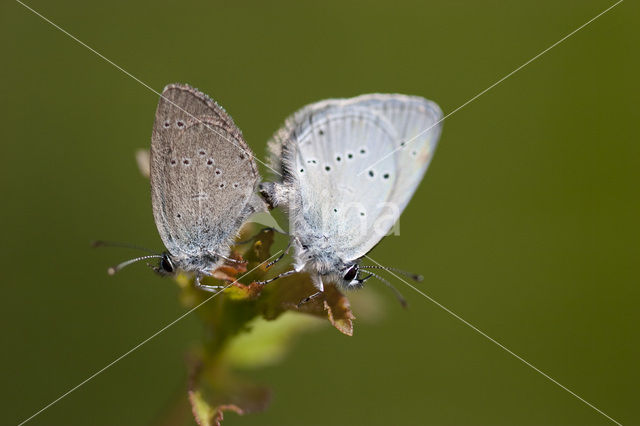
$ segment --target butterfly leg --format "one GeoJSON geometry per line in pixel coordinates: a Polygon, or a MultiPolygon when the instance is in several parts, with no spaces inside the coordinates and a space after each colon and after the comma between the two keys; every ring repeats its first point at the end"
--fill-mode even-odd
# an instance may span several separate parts
{"type": "Polygon", "coordinates": [[[228,262],[238,264],[242,264],[247,262],[243,260],[238,260],[227,257],[214,252],[210,252],[213,254],[220,257],[221,258],[228,262]]]}
{"type": "Polygon", "coordinates": [[[319,290],[315,293],[307,297],[298,303],[298,308],[302,305],[323,294],[324,290],[323,282],[321,276],[318,274],[312,274],[311,277],[312,282],[315,288],[319,290]]]}
{"type": "Polygon", "coordinates": [[[299,309],[302,305],[323,294],[322,290],[317,292],[305,298],[297,304],[297,306],[299,309]]]}
{"type": "Polygon", "coordinates": [[[285,255],[287,255],[291,247],[291,242],[290,240],[287,246],[283,252],[275,259],[271,261],[266,265],[265,269],[267,269],[267,270],[272,266],[284,258],[285,255]]]}
{"type": "Polygon", "coordinates": [[[257,284],[264,285],[274,281],[280,278],[288,276],[293,274],[297,272],[298,271],[293,270],[289,270],[289,271],[284,272],[270,279],[263,281],[258,281],[256,282],[257,284]]]}
{"type": "Polygon", "coordinates": [[[321,277],[320,274],[312,274],[311,277],[312,282],[314,286],[319,292],[323,292],[324,290],[323,282],[321,277]]]}
{"type": "Polygon", "coordinates": [[[200,289],[209,292],[217,292],[222,290],[226,287],[224,286],[208,285],[201,283],[202,276],[200,272],[197,272],[195,276],[195,286],[200,289]]]}

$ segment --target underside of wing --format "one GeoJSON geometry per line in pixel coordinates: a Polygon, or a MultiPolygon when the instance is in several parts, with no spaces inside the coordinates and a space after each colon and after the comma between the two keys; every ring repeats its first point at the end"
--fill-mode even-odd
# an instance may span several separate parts
{"type": "Polygon", "coordinates": [[[191,88],[171,84],[164,92],[158,107],[152,138],[151,159],[151,188],[154,217],[160,235],[166,247],[172,254],[194,256],[209,252],[223,255],[227,254],[229,244],[246,218],[255,210],[254,199],[259,176],[252,152],[244,141],[240,131],[226,113],[210,99],[201,96],[191,88]]]}
{"type": "Polygon", "coordinates": [[[291,130],[282,151],[283,173],[293,199],[289,203],[292,222],[292,234],[298,236],[303,244],[334,253],[344,260],[351,260],[362,256],[382,238],[390,226],[388,207],[386,202],[393,192],[395,177],[395,165],[393,157],[389,157],[363,174],[357,173],[390,150],[397,136],[394,129],[384,116],[356,106],[337,106],[329,105],[312,111],[291,130]]]}
{"type": "Polygon", "coordinates": [[[166,86],[163,90],[156,114],[156,117],[181,116],[186,119],[195,119],[202,116],[211,117],[223,122],[229,128],[237,128],[231,116],[227,113],[225,109],[206,94],[197,89],[186,84],[174,83],[166,86]]]}
{"type": "Polygon", "coordinates": [[[398,166],[398,177],[391,196],[389,202],[395,204],[401,214],[410,200],[422,179],[433,157],[440,136],[442,125],[442,110],[433,102],[421,97],[396,94],[372,94],[357,97],[350,100],[354,104],[379,113],[389,120],[397,132],[398,137],[394,143],[394,147],[383,155],[378,161],[393,156],[398,166]]]}
{"type": "Polygon", "coordinates": [[[356,107],[380,114],[388,120],[397,135],[391,148],[372,161],[363,169],[358,171],[359,174],[368,173],[368,166],[377,167],[376,161],[383,161],[392,156],[398,165],[397,176],[393,192],[388,201],[395,204],[400,214],[404,210],[424,175],[435,152],[442,128],[442,111],[436,103],[421,97],[398,94],[367,94],[352,98],[342,99],[328,99],[307,105],[288,117],[269,143],[272,165],[279,170],[282,165],[282,148],[292,133],[313,115],[326,110],[341,110],[356,107]]]}
{"type": "Polygon", "coordinates": [[[416,190],[434,154],[441,130],[442,112],[436,104],[424,98],[397,94],[370,94],[348,99],[328,99],[305,106],[287,118],[284,125],[274,136],[269,145],[272,156],[271,161],[283,174],[289,197],[294,199],[287,204],[295,210],[305,211],[298,224],[299,232],[310,235],[316,232],[315,238],[331,236],[332,241],[338,241],[349,260],[362,256],[390,231],[416,190]],[[351,212],[355,214],[338,215],[338,211],[351,212]],[[356,205],[362,207],[362,211],[357,211],[356,205]]]}

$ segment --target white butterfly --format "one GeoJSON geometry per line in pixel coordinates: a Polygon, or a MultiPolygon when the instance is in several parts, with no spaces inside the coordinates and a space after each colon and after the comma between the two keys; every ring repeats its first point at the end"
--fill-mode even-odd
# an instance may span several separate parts
{"type": "Polygon", "coordinates": [[[261,192],[272,206],[281,206],[289,212],[291,243],[294,249],[294,269],[271,280],[297,272],[309,272],[318,292],[310,297],[322,294],[325,282],[334,282],[343,288],[359,288],[371,275],[360,277],[360,269],[373,268],[359,265],[360,260],[390,231],[416,190],[433,156],[441,131],[442,112],[435,103],[420,97],[395,94],[368,94],[349,99],[330,99],[311,104],[301,109],[288,118],[269,143],[272,166],[283,174],[280,181],[261,184],[261,192]]]}

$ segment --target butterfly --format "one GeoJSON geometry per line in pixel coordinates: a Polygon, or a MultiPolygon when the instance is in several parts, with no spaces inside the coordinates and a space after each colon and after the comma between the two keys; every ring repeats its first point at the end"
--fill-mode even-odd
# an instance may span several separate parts
{"type": "Polygon", "coordinates": [[[164,88],[157,108],[152,134],[150,158],[150,174],[152,209],[158,231],[167,251],[161,254],[154,253],[124,262],[108,270],[111,274],[136,261],[159,257],[159,263],[155,270],[162,274],[172,274],[179,270],[195,273],[197,286],[203,289],[213,291],[219,287],[200,284],[201,277],[209,275],[226,261],[236,262],[229,258],[230,248],[241,227],[252,213],[266,211],[266,205],[257,191],[261,179],[252,153],[245,141],[240,130],[223,108],[205,94],[185,84],[170,84],[164,88]]]}
{"type": "MultiPolygon", "coordinates": [[[[442,111],[435,103],[421,97],[396,94],[368,94],[348,99],[330,99],[307,105],[288,118],[269,143],[272,167],[282,174],[278,181],[261,183],[260,191],[271,207],[282,206],[288,212],[294,260],[293,269],[265,282],[299,272],[308,273],[317,291],[304,301],[322,294],[325,283],[332,282],[345,289],[359,288],[373,275],[392,287],[388,282],[369,270],[377,268],[397,270],[393,268],[360,265],[361,259],[388,234],[409,202],[422,179],[434,154],[441,131],[442,111]]],[[[417,280],[421,277],[408,274],[417,280]]]]}

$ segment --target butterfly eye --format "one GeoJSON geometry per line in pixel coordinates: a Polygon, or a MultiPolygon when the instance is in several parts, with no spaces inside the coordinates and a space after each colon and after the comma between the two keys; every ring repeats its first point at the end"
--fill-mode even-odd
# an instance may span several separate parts
{"type": "Polygon", "coordinates": [[[359,269],[357,264],[354,264],[348,269],[343,278],[346,281],[351,281],[356,278],[359,269]]]}
{"type": "Polygon", "coordinates": [[[160,266],[162,270],[168,273],[173,273],[174,271],[174,267],[168,255],[166,253],[162,258],[160,262],[160,266]]]}

